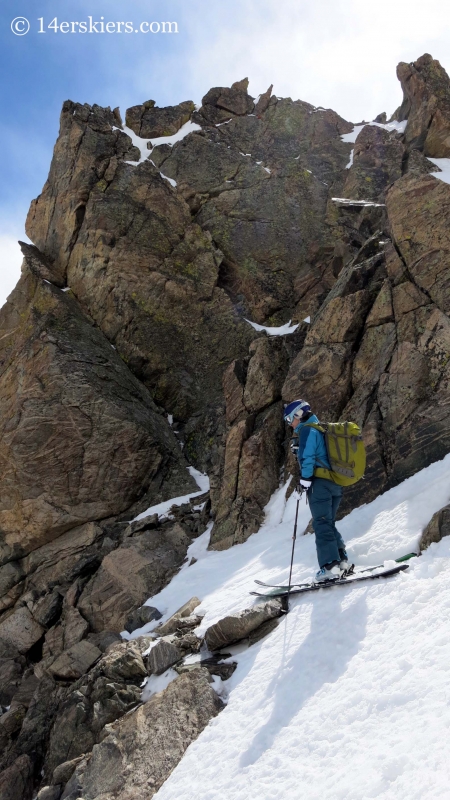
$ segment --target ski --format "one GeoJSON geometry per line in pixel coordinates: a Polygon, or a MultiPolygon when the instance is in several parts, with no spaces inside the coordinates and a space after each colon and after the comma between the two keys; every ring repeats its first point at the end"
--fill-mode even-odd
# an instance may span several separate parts
{"type": "Polygon", "coordinates": [[[410,565],[402,563],[395,566],[376,573],[372,572],[368,574],[360,574],[358,573],[347,578],[342,578],[318,583],[314,583],[293,585],[293,588],[285,587],[274,588],[264,592],[251,591],[250,594],[259,597],[281,597],[289,594],[289,596],[306,592],[337,586],[344,586],[363,581],[389,577],[397,574],[408,569],[410,565]]]}
{"type": "MultiPolygon", "coordinates": [[[[370,572],[375,570],[384,568],[384,564],[362,568],[357,568],[355,573],[355,566],[353,563],[344,575],[345,578],[354,574],[358,575],[362,573],[370,572]]],[[[285,585],[271,584],[266,583],[256,579],[253,581],[258,585],[262,587],[287,590],[289,587],[285,585]]],[[[418,557],[418,553],[410,553],[393,560],[397,563],[402,563],[414,557],[418,557]]],[[[291,588],[299,588],[311,585],[312,581],[303,583],[293,584],[292,583],[291,588]]]]}
{"type": "MultiPolygon", "coordinates": [[[[278,589],[283,589],[287,590],[290,586],[284,585],[268,584],[261,581],[254,579],[256,584],[262,587],[278,589]]],[[[311,581],[303,583],[292,584],[290,588],[298,588],[311,585],[311,581]]]]}

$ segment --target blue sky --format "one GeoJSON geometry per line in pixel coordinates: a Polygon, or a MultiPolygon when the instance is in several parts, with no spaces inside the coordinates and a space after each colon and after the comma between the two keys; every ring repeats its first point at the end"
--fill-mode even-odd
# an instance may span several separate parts
{"type": "Polygon", "coordinates": [[[370,119],[384,109],[390,114],[401,101],[401,92],[394,71],[399,60],[412,61],[427,50],[450,71],[450,15],[443,11],[441,0],[428,0],[426,10],[420,0],[381,0],[369,4],[354,0],[165,0],[2,0],[0,14],[1,119],[0,133],[0,306],[17,279],[21,259],[16,240],[24,235],[24,222],[31,199],[40,192],[48,173],[53,147],[58,131],[60,107],[65,99],[120,107],[123,114],[127,107],[153,98],[159,106],[191,99],[197,102],[212,85],[227,85],[248,75],[251,93],[256,96],[273,82],[275,94],[331,107],[350,120],[370,119]],[[87,20],[91,16],[95,20],[140,22],[177,21],[179,34],[86,34],[56,33],[47,27],[56,16],[58,23],[87,20]],[[29,34],[18,37],[11,32],[11,21],[19,15],[30,20],[29,34]],[[38,19],[42,17],[45,33],[38,33],[38,19]]]}

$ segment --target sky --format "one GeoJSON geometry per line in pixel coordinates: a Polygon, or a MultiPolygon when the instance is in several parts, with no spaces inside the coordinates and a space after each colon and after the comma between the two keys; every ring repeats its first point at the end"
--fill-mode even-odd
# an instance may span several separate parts
{"type": "Polygon", "coordinates": [[[16,240],[25,238],[24,223],[31,200],[39,194],[45,182],[59,125],[60,108],[65,99],[112,107],[119,106],[123,116],[126,108],[152,98],[160,107],[190,99],[198,103],[211,86],[228,86],[246,76],[250,81],[249,92],[255,97],[273,83],[275,94],[332,108],[350,121],[370,120],[383,110],[391,114],[403,99],[395,71],[398,61],[412,61],[428,51],[450,72],[450,15],[442,12],[442,0],[428,0],[425,8],[420,0],[379,0],[375,3],[362,3],[358,0],[239,0],[129,0],[2,0],[0,12],[0,98],[3,111],[0,121],[0,307],[20,275],[21,254],[16,240]],[[115,22],[108,33],[81,33],[72,22],[100,23],[103,15],[103,24],[115,22]],[[157,33],[162,22],[177,22],[178,33],[157,33]],[[131,33],[117,32],[118,22],[131,22],[131,33]]]}

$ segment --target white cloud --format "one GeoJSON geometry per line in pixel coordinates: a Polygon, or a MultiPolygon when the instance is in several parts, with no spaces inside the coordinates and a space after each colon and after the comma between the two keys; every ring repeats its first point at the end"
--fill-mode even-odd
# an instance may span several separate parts
{"type": "MultiPolygon", "coordinates": [[[[226,4],[211,1],[207,8],[203,2],[193,0],[186,8],[185,24],[190,38],[190,46],[181,75],[179,69],[175,76],[179,83],[197,88],[189,93],[198,96],[214,85],[226,85],[245,76],[250,78],[250,92],[255,95],[263,91],[272,83],[277,96],[289,96],[334,109],[344,117],[353,121],[372,118],[383,110],[390,113],[401,103],[402,93],[394,71],[399,60],[412,61],[428,51],[448,70],[450,66],[450,15],[443,13],[441,0],[429,0],[425,9],[421,0],[377,0],[376,5],[358,0],[316,0],[312,2],[264,0],[240,0],[226,4]]],[[[141,82],[146,72],[139,72],[141,82]]]]}

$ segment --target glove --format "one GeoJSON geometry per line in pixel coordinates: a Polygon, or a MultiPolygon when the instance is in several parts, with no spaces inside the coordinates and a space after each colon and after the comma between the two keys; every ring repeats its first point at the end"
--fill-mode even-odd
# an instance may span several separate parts
{"type": "Polygon", "coordinates": [[[300,487],[301,485],[304,489],[308,489],[311,485],[311,481],[312,480],[308,479],[301,478],[300,481],[300,487]]]}

